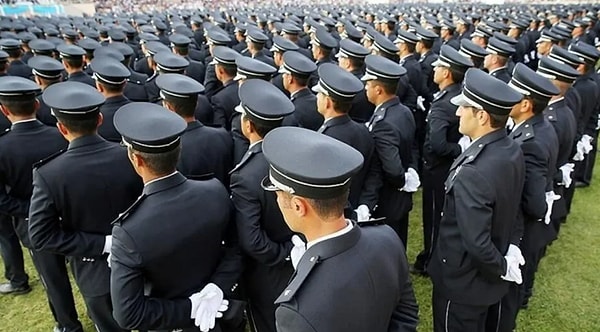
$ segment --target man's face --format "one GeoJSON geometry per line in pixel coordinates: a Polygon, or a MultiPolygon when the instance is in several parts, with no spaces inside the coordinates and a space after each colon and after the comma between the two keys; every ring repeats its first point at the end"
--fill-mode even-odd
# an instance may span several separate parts
{"type": "Polygon", "coordinates": [[[373,80],[370,80],[366,82],[365,86],[365,90],[368,101],[374,104],[375,98],[376,98],[375,85],[373,80]]]}
{"type": "Polygon", "coordinates": [[[433,80],[435,84],[439,85],[444,79],[444,74],[448,69],[442,66],[435,66],[433,70],[434,72],[433,80]]]}
{"type": "Polygon", "coordinates": [[[322,114],[325,112],[326,108],[326,100],[327,96],[321,92],[317,93],[317,109],[320,114],[322,114]]]}
{"type": "Polygon", "coordinates": [[[484,62],[483,64],[484,68],[489,70],[492,64],[493,64],[494,56],[496,55],[492,54],[489,54],[484,57],[484,62]]]}
{"type": "Polygon", "coordinates": [[[548,55],[550,52],[552,47],[552,43],[548,41],[542,41],[538,43],[537,42],[536,48],[538,53],[539,53],[544,56],[548,55]]]}
{"type": "Polygon", "coordinates": [[[471,40],[472,40],[472,42],[484,48],[487,46],[485,39],[486,38],[484,38],[480,36],[473,36],[471,40]]]}
{"type": "Polygon", "coordinates": [[[276,191],[277,199],[277,203],[284,219],[286,223],[291,230],[295,232],[301,232],[301,229],[298,227],[299,223],[297,216],[294,212],[292,206],[292,198],[293,196],[283,191],[276,191]]]}
{"type": "Polygon", "coordinates": [[[459,132],[464,135],[471,137],[471,136],[475,131],[478,126],[478,120],[476,116],[477,113],[475,108],[470,106],[461,106],[457,108],[456,115],[459,116],[459,132]]]}

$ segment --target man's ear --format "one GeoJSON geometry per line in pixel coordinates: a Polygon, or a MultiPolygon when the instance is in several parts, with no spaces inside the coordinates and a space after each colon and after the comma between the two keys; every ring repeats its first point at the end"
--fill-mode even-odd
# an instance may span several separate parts
{"type": "Polygon", "coordinates": [[[5,106],[0,104],[0,110],[5,117],[6,115],[7,119],[10,115],[9,111],[8,110],[5,106]]]}
{"type": "Polygon", "coordinates": [[[292,211],[299,217],[303,217],[307,215],[307,214],[311,208],[306,199],[298,196],[293,196],[290,202],[292,211]]]}

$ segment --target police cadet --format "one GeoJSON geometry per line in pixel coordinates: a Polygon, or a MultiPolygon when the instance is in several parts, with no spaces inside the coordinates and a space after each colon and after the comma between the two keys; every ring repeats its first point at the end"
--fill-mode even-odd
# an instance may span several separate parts
{"type": "Polygon", "coordinates": [[[34,80],[42,90],[38,95],[39,107],[36,113],[37,118],[43,123],[49,126],[56,126],[56,118],[51,113],[50,107],[46,105],[41,97],[41,93],[48,87],[56,83],[61,82],[64,69],[63,64],[59,61],[47,56],[41,55],[36,55],[29,60],[28,64],[32,70],[34,80]]]}
{"type": "Polygon", "coordinates": [[[236,44],[232,46],[232,49],[243,55],[247,55],[243,53],[247,53],[247,48],[246,39],[245,35],[247,28],[246,24],[238,23],[235,24],[234,33],[234,38],[237,43],[236,44]]]}
{"type": "Polygon", "coordinates": [[[510,56],[514,53],[515,49],[510,45],[502,41],[495,37],[490,38],[486,48],[487,54],[484,59],[483,67],[488,70],[488,73],[492,76],[506,83],[510,82],[511,74],[508,70],[508,63],[510,56]]]}
{"type": "Polygon", "coordinates": [[[59,52],[64,68],[68,75],[66,80],[68,81],[85,83],[95,88],[95,83],[93,79],[83,71],[84,62],[83,57],[86,53],[84,49],[80,47],[75,45],[62,44],[57,47],[57,51],[59,52]]]}
{"type": "Polygon", "coordinates": [[[215,128],[207,126],[195,118],[194,113],[196,107],[198,95],[204,91],[204,87],[192,78],[179,74],[162,74],[156,80],[163,102],[163,107],[181,116],[187,122],[187,127],[181,136],[182,151],[177,166],[178,171],[188,178],[197,179],[215,177],[225,185],[228,185],[228,173],[232,166],[232,143],[231,136],[222,128],[215,128]]]}
{"type": "Polygon", "coordinates": [[[212,101],[212,97],[222,86],[222,82],[217,77],[215,63],[213,60],[214,56],[214,49],[218,46],[222,46],[226,48],[231,41],[230,37],[225,33],[216,28],[206,30],[206,38],[208,46],[208,50],[210,55],[205,58],[206,70],[206,74],[204,82],[206,96],[212,101]]]}
{"type": "Polygon", "coordinates": [[[567,212],[564,190],[572,185],[571,173],[573,172],[574,166],[572,159],[574,152],[575,140],[577,132],[577,123],[573,112],[568,105],[566,100],[565,95],[580,74],[577,71],[566,64],[556,61],[548,57],[541,57],[539,60],[537,73],[551,80],[554,85],[559,89],[559,94],[552,97],[544,111],[544,115],[554,128],[557,134],[559,144],[555,175],[554,180],[554,190],[557,196],[562,196],[554,202],[551,219],[557,234],[561,224],[566,218],[567,212]]]}
{"type": "Polygon", "coordinates": [[[7,74],[11,76],[18,76],[29,79],[31,76],[31,70],[27,64],[21,60],[22,55],[21,44],[18,40],[10,38],[0,39],[0,50],[5,51],[8,55],[8,63],[7,74]]]}
{"type": "Polygon", "coordinates": [[[23,268],[23,257],[18,238],[30,252],[35,267],[43,281],[51,311],[57,324],[57,328],[63,331],[83,331],[78,319],[64,257],[63,255],[38,251],[34,250],[29,238],[28,229],[29,202],[32,194],[32,165],[66,147],[67,143],[56,128],[48,127],[36,120],[35,113],[39,105],[35,95],[41,90],[34,82],[17,76],[0,78],[0,99],[2,112],[12,123],[11,128],[3,133],[0,139],[0,193],[1,198],[0,211],[2,221],[0,235],[0,247],[10,283],[0,284],[0,294],[23,294],[29,292],[28,277],[23,268]],[[4,230],[11,230],[13,241],[8,235],[4,230]]]}
{"type": "Polygon", "coordinates": [[[122,106],[127,104],[131,101],[124,96],[123,92],[129,76],[130,72],[123,64],[109,57],[100,57],[93,60],[90,65],[93,72],[92,78],[96,81],[96,88],[102,94],[106,100],[100,107],[100,111],[103,116],[103,121],[98,130],[98,134],[105,139],[109,141],[116,142],[120,142],[120,136],[114,127],[112,120],[116,111],[122,106]]]}
{"type": "MultiPolygon", "coordinates": [[[[364,62],[366,57],[370,54],[370,50],[359,44],[348,39],[342,39],[339,44],[339,51],[335,56],[338,60],[338,65],[345,70],[349,72],[359,79],[364,75],[365,67],[364,62]]],[[[369,120],[372,114],[375,106],[368,101],[364,89],[361,89],[356,95],[353,100],[352,105],[348,113],[353,120],[363,123],[369,120]]]]}
{"type": "Polygon", "coordinates": [[[501,313],[500,300],[507,293],[509,282],[522,282],[519,264],[523,262],[516,246],[508,246],[520,237],[516,223],[524,180],[525,168],[523,155],[517,143],[506,136],[505,124],[512,107],[521,101],[522,96],[504,83],[478,69],[469,69],[466,73],[462,93],[452,99],[452,103],[458,106],[459,130],[462,134],[470,137],[474,142],[453,162],[446,184],[446,195],[437,244],[427,268],[433,282],[433,311],[434,331],[486,331],[486,319],[496,322],[501,313]]]}
{"type": "Polygon", "coordinates": [[[297,51],[288,51],[283,56],[283,63],[279,70],[282,76],[284,89],[290,94],[290,98],[295,108],[294,112],[283,120],[283,125],[290,126],[297,126],[313,130],[317,130],[323,122],[323,116],[317,111],[317,100],[315,96],[308,87],[310,77],[316,72],[317,66],[313,61],[297,51]]]}
{"type": "Polygon", "coordinates": [[[122,43],[112,43],[107,46],[118,50],[124,57],[122,62],[130,72],[130,75],[125,86],[123,93],[125,97],[132,101],[143,102],[148,102],[148,97],[145,88],[145,84],[148,77],[146,74],[133,70],[130,65],[134,50],[130,44],[122,43]]]}
{"type": "Polygon", "coordinates": [[[457,50],[460,48],[460,41],[455,37],[455,33],[456,28],[450,21],[446,20],[442,20],[440,23],[441,27],[440,33],[440,37],[442,40],[442,44],[444,45],[448,45],[452,47],[457,50]]]}
{"type": "MultiPolygon", "coordinates": [[[[276,67],[271,66],[264,62],[259,60],[242,56],[236,57],[236,75],[233,79],[241,86],[247,79],[260,79],[270,82],[271,78],[277,71],[276,67]]],[[[234,163],[238,163],[247,150],[249,145],[249,141],[242,133],[240,126],[240,118],[241,114],[238,112],[233,112],[231,119],[231,135],[234,143],[233,152],[234,163]]]]}
{"type": "Polygon", "coordinates": [[[169,36],[170,44],[174,54],[178,55],[188,60],[189,64],[185,71],[185,75],[189,76],[198,82],[198,83],[203,84],[205,78],[206,72],[204,63],[194,60],[190,58],[189,54],[191,39],[181,34],[175,33],[169,36]]]}
{"type": "Polygon", "coordinates": [[[291,239],[293,234],[286,224],[277,206],[275,193],[262,190],[260,182],[268,173],[268,165],[262,153],[262,141],[264,136],[273,129],[280,126],[283,119],[294,111],[294,107],[290,100],[274,86],[262,80],[250,79],[239,87],[240,105],[235,109],[242,114],[240,119],[242,133],[250,141],[250,146],[242,159],[231,172],[231,197],[235,210],[235,218],[240,246],[247,257],[244,274],[244,291],[249,304],[249,314],[250,326],[253,331],[275,331],[275,308],[274,301],[286,286],[293,272],[293,268],[289,258],[293,245],[291,239]]]}
{"type": "Polygon", "coordinates": [[[189,180],[175,169],[181,149],[181,135],[186,128],[186,123],[180,116],[157,105],[148,103],[131,103],[118,110],[114,117],[115,126],[121,135],[131,164],[144,183],[142,195],[115,220],[112,234],[113,240],[111,252],[111,292],[115,319],[123,328],[146,330],[168,330],[197,331],[194,325],[194,317],[203,332],[215,326],[216,311],[225,311],[223,300],[224,292],[228,294],[240,273],[239,268],[227,269],[229,261],[221,260],[223,235],[228,227],[230,206],[227,191],[217,179],[201,181],[189,180]]]}
{"type": "Polygon", "coordinates": [[[427,95],[431,98],[425,105],[426,110],[429,110],[431,101],[433,98],[433,94],[438,91],[437,84],[434,83],[433,78],[434,74],[432,65],[438,57],[432,50],[434,42],[439,39],[438,35],[431,31],[417,26],[416,35],[419,40],[416,45],[416,50],[420,56],[418,60],[421,66],[421,73],[425,76],[424,79],[427,91],[427,95]]]}
{"type": "Polygon", "coordinates": [[[426,135],[423,150],[423,189],[422,206],[423,228],[424,250],[419,253],[411,271],[421,274],[426,274],[426,266],[437,238],[437,234],[444,204],[444,182],[447,177],[451,165],[455,158],[461,154],[463,149],[459,143],[461,135],[458,131],[458,118],[456,114],[456,106],[451,104],[450,100],[461,93],[461,86],[466,70],[473,66],[471,61],[449,45],[442,45],[440,52],[439,59],[432,64],[434,68],[434,82],[439,88],[440,92],[435,95],[427,119],[426,135]]]}
{"type": "Polygon", "coordinates": [[[174,54],[165,46],[159,42],[149,42],[147,46],[150,57],[148,57],[149,66],[155,72],[146,82],[146,90],[148,97],[148,101],[152,103],[158,103],[160,100],[160,90],[156,85],[155,79],[162,73],[183,73],[190,63],[184,58],[174,54]]]}
{"type": "Polygon", "coordinates": [[[214,116],[213,123],[223,127],[229,131],[231,127],[235,107],[239,104],[238,88],[238,84],[234,79],[237,72],[236,59],[242,55],[225,46],[217,46],[212,49],[213,57],[212,63],[217,78],[222,84],[221,88],[217,89],[211,99],[214,111],[214,116]]]}
{"type": "Polygon", "coordinates": [[[311,40],[312,50],[312,55],[318,68],[321,64],[333,62],[332,56],[333,50],[338,47],[338,42],[326,29],[322,28],[317,28],[311,40]]]}
{"type": "MultiPolygon", "coordinates": [[[[273,55],[273,60],[276,68],[280,68],[283,64],[283,55],[288,51],[298,51],[299,47],[291,41],[280,36],[275,35],[273,38],[273,45],[270,50],[273,55]]],[[[289,97],[289,92],[284,88],[283,79],[283,73],[277,73],[272,79],[272,83],[289,97]]]]}
{"type": "MultiPolygon", "coordinates": [[[[276,322],[278,331],[313,331],[346,332],[375,330],[380,331],[416,331],[418,309],[410,281],[405,253],[393,230],[385,226],[358,226],[352,221],[344,218],[343,211],[347,201],[352,177],[361,168],[363,159],[361,154],[351,147],[337,140],[303,128],[283,127],[272,130],[266,137],[263,146],[264,155],[269,163],[269,176],[262,181],[265,190],[276,191],[278,204],[286,222],[293,231],[303,234],[307,240],[306,250],[298,261],[295,275],[277,300],[276,322]],[[363,287],[367,282],[372,287],[363,287]]],[[[303,252],[304,242],[296,246],[303,252]]]]}
{"type": "Polygon", "coordinates": [[[519,246],[525,260],[522,274],[524,281],[518,292],[512,292],[516,285],[511,284],[511,288],[503,301],[503,309],[507,317],[499,324],[504,331],[514,331],[518,309],[531,295],[531,291],[536,270],[545,248],[555,237],[555,228],[550,224],[552,209],[556,195],[554,191],[554,174],[557,170],[558,140],[556,132],[549,121],[545,119],[543,112],[552,96],[557,95],[560,91],[546,78],[537,74],[524,64],[518,63],[508,85],[524,96],[523,100],[512,109],[510,116],[515,124],[509,136],[519,144],[523,152],[525,160],[525,182],[520,207],[518,223],[522,223],[523,231],[523,236],[519,246]]]}
{"type": "Polygon", "coordinates": [[[273,59],[269,55],[269,50],[265,48],[265,44],[270,40],[267,36],[256,28],[249,28],[246,32],[246,38],[249,54],[251,58],[261,61],[271,66],[275,66],[273,59]]]}
{"type": "Polygon", "coordinates": [[[36,250],[58,253],[69,257],[74,276],[85,301],[89,316],[99,331],[116,331],[121,330],[113,318],[109,283],[111,274],[105,259],[110,250],[110,223],[135,200],[141,190],[141,184],[128,162],[125,151],[116,144],[107,141],[98,136],[97,129],[103,119],[99,109],[106,99],[95,89],[81,82],[61,82],[44,90],[43,99],[57,118],[59,131],[70,143],[65,152],[38,164],[33,173],[33,192],[29,214],[29,231],[32,243],[36,250]]]}
{"type": "Polygon", "coordinates": [[[469,56],[474,65],[474,68],[483,68],[484,59],[488,54],[485,48],[478,45],[467,39],[462,39],[460,45],[459,51],[463,54],[469,56]]]}
{"type": "Polygon", "coordinates": [[[366,206],[372,216],[377,218],[385,217],[386,224],[390,225],[398,234],[405,248],[407,243],[408,221],[409,212],[412,208],[412,193],[416,191],[419,181],[416,171],[416,160],[413,160],[413,142],[415,135],[415,124],[412,113],[407,107],[401,104],[396,94],[399,78],[407,72],[402,66],[380,56],[371,57],[367,65],[366,74],[361,80],[365,81],[368,100],[376,106],[374,114],[366,125],[375,141],[375,159],[371,167],[380,167],[381,180],[376,185],[365,188],[359,203],[366,206]]]}

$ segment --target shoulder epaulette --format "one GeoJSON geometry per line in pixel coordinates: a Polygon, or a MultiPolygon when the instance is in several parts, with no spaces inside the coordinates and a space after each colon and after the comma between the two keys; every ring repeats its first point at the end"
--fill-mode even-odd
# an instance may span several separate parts
{"type": "Polygon", "coordinates": [[[148,195],[142,194],[130,207],[118,216],[115,220],[111,222],[111,225],[118,224],[122,224],[125,219],[130,216],[130,214],[134,212],[137,208],[144,200],[147,196],[148,195]]]}
{"type": "Polygon", "coordinates": [[[65,152],[66,150],[67,149],[63,149],[33,164],[33,168],[38,168],[44,165],[50,161],[54,159],[65,152]]]}

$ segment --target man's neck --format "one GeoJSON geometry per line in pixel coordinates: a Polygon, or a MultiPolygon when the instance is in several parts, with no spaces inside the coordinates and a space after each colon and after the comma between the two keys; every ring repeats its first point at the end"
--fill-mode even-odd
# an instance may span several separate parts
{"type": "Polygon", "coordinates": [[[8,117],[7,117],[11,123],[14,123],[23,121],[32,120],[36,118],[34,113],[33,115],[23,116],[19,116],[11,115],[8,117]]]}
{"type": "Polygon", "coordinates": [[[112,93],[106,92],[104,92],[102,93],[105,98],[106,99],[115,97],[119,97],[123,96],[123,93],[121,92],[112,93]]]}
{"type": "Polygon", "coordinates": [[[313,221],[311,229],[304,230],[303,233],[305,235],[307,242],[310,242],[326,236],[337,232],[343,229],[348,226],[348,222],[343,215],[333,220],[318,220],[313,221]]]}
{"type": "Polygon", "coordinates": [[[451,80],[445,80],[438,84],[438,87],[441,92],[442,91],[446,89],[448,87],[454,84],[451,80]]]}
{"type": "Polygon", "coordinates": [[[141,174],[142,180],[144,184],[145,185],[155,180],[166,177],[172,174],[176,171],[174,169],[173,171],[165,174],[161,174],[159,175],[148,172],[144,172],[144,174],[141,174]]]}
{"type": "Polygon", "coordinates": [[[288,89],[287,89],[290,94],[291,95],[292,95],[302,90],[308,88],[305,86],[292,85],[288,86],[288,89]]]}
{"type": "Polygon", "coordinates": [[[520,124],[532,118],[535,114],[533,112],[530,112],[526,113],[522,113],[517,117],[512,117],[513,120],[516,125],[520,124]]]}
{"type": "Polygon", "coordinates": [[[386,103],[396,97],[395,95],[382,95],[381,97],[380,95],[375,104],[376,105],[381,105],[386,103]]]}
{"type": "Polygon", "coordinates": [[[75,68],[77,69],[69,68],[65,68],[65,70],[68,74],[69,75],[75,74],[81,72],[83,72],[83,69],[81,68],[75,68]]]}

